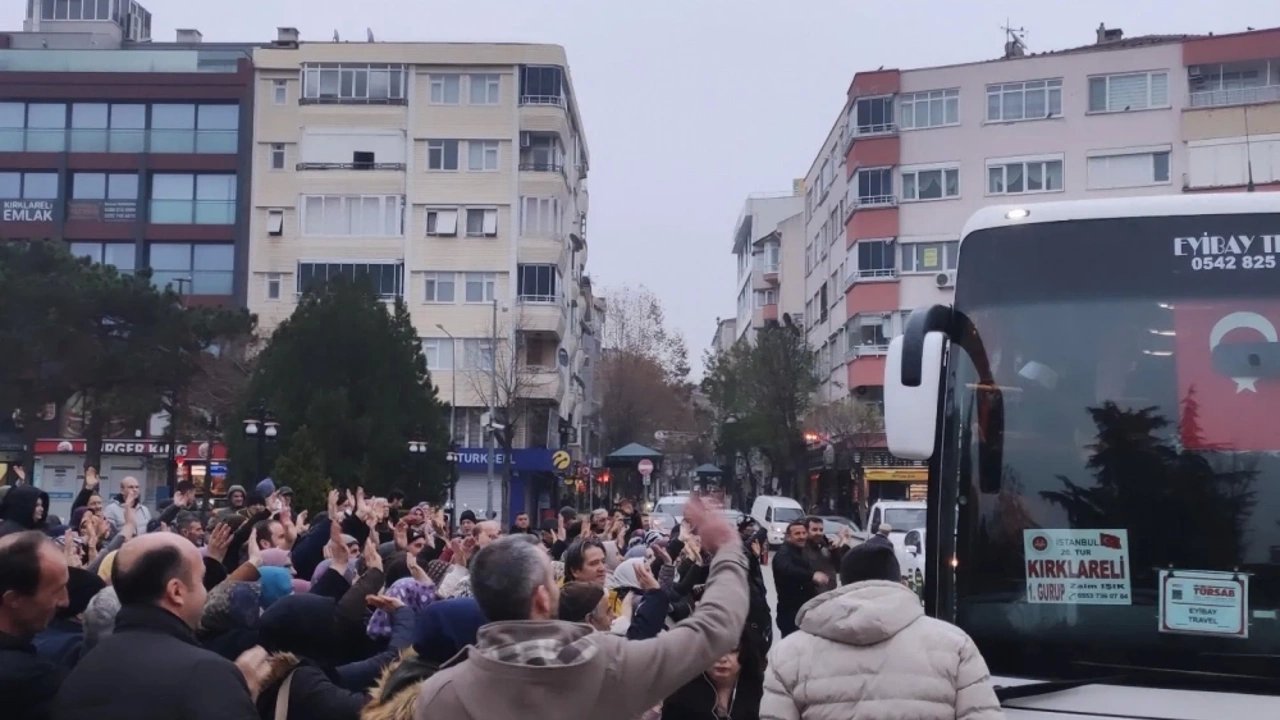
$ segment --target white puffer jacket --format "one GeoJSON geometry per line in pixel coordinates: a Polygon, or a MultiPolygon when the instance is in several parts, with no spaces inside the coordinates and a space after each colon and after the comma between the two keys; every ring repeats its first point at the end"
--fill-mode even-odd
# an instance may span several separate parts
{"type": "Polygon", "coordinates": [[[800,630],[775,644],[770,652],[760,716],[763,720],[954,720],[992,720],[1003,717],[985,662],[970,638],[959,627],[925,616],[915,593],[897,582],[869,581],[848,585],[813,598],[801,608],[796,619],[800,630]]]}

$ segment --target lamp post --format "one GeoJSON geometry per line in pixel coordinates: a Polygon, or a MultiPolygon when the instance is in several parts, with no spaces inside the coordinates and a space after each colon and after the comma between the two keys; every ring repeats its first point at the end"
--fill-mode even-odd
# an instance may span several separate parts
{"type": "Polygon", "coordinates": [[[279,433],[279,423],[275,421],[274,417],[266,407],[264,401],[259,401],[257,406],[248,417],[243,420],[243,432],[245,437],[256,440],[256,475],[258,482],[264,478],[265,453],[265,444],[276,439],[279,433]]]}
{"type": "Polygon", "coordinates": [[[458,370],[456,360],[456,339],[443,325],[439,323],[435,326],[451,340],[451,389],[450,422],[449,436],[451,441],[455,438],[455,428],[457,397],[457,384],[456,382],[458,370]]]}
{"type": "Polygon", "coordinates": [[[419,470],[423,476],[419,478],[418,485],[420,493],[425,483],[425,472],[422,472],[422,468],[425,468],[425,463],[426,455],[429,450],[429,446],[427,442],[418,440],[410,440],[407,444],[408,450],[415,463],[419,465],[419,470]]]}

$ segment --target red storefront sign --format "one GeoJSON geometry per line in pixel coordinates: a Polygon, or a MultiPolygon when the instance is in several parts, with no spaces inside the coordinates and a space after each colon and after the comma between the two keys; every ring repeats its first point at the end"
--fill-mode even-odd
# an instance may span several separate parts
{"type": "MultiPolygon", "coordinates": [[[[112,440],[103,440],[101,452],[105,455],[153,456],[167,457],[169,453],[169,445],[166,441],[144,440],[112,440]]],[[[227,448],[223,443],[202,441],[189,443],[178,443],[174,449],[174,458],[179,461],[187,460],[198,461],[208,460],[223,461],[227,459],[227,448]]],[[[35,455],[64,454],[82,455],[86,453],[86,442],[82,439],[40,439],[35,442],[35,455]]]]}

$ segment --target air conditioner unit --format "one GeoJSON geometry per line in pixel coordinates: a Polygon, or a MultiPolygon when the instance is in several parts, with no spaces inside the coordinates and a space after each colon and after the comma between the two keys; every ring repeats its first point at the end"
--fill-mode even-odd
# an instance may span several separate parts
{"type": "Polygon", "coordinates": [[[938,273],[935,278],[936,286],[939,288],[950,288],[955,286],[955,271],[944,271],[938,273]]]}

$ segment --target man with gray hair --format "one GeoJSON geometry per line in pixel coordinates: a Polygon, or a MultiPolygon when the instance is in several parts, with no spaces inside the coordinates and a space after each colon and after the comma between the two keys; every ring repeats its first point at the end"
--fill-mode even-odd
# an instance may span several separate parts
{"type": "Polygon", "coordinates": [[[422,685],[414,709],[414,720],[441,718],[461,720],[502,717],[637,717],[705,670],[736,646],[747,616],[747,565],[736,529],[720,514],[694,497],[686,507],[685,517],[696,529],[706,549],[714,553],[703,598],[692,615],[668,631],[648,640],[630,641],[619,635],[595,632],[590,625],[557,620],[560,595],[549,556],[532,535],[507,536],[488,545],[471,560],[472,593],[489,623],[479,630],[476,645],[459,654],[422,685]]]}
{"type": "Polygon", "coordinates": [[[107,586],[96,594],[90,601],[83,615],[84,639],[84,651],[88,652],[102,639],[113,634],[116,616],[121,607],[117,594],[113,587],[107,586]]]}

